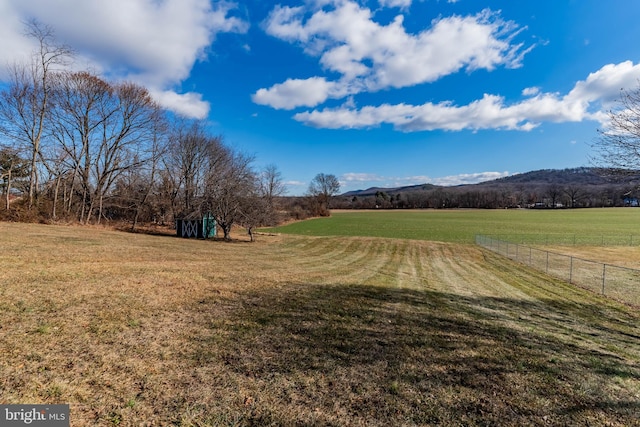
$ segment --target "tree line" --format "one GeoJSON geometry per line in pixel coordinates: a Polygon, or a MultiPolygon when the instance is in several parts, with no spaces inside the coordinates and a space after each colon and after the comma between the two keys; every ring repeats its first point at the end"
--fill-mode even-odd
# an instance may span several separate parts
{"type": "Polygon", "coordinates": [[[129,221],[134,229],[139,222],[172,223],[174,218],[208,214],[214,217],[226,240],[230,238],[231,228],[238,223],[251,232],[255,226],[272,224],[277,221],[276,199],[286,191],[281,176],[275,164],[256,170],[253,156],[240,152],[225,143],[222,137],[208,132],[206,122],[182,119],[164,110],[154,101],[146,88],[133,82],[110,82],[88,70],[70,71],[68,65],[73,61],[73,50],[56,42],[53,30],[34,21],[27,25],[29,35],[37,42],[38,48],[27,62],[11,64],[7,83],[0,92],[0,180],[4,197],[4,216],[16,219],[66,219],[88,224],[112,219],[129,221]],[[16,194],[21,194],[20,203],[10,203],[16,194]]]}
{"type": "Polygon", "coordinates": [[[639,201],[637,189],[640,181],[636,180],[623,182],[600,184],[568,183],[564,184],[550,183],[528,183],[506,184],[496,183],[481,185],[468,185],[456,187],[441,187],[425,186],[425,189],[414,189],[410,191],[377,191],[373,194],[338,197],[333,201],[333,207],[343,209],[444,209],[467,208],[480,209],[525,208],[548,209],[606,207],[638,206],[639,201]]]}

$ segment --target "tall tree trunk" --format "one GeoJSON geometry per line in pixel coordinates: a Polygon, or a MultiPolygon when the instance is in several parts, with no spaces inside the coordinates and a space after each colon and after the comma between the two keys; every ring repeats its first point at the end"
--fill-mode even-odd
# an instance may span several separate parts
{"type": "MultiPolygon", "coordinates": [[[[83,188],[83,192],[79,209],[78,216],[81,223],[85,223],[85,220],[88,224],[88,219],[85,219],[85,215],[87,207],[88,199],[87,201],[87,196],[88,192],[86,188],[83,188]]],[[[87,218],[90,217],[90,210],[88,214],[87,213],[87,218]]]]}
{"type": "Polygon", "coordinates": [[[230,235],[231,227],[230,225],[226,224],[220,224],[221,227],[223,231],[224,239],[226,241],[230,241],[231,239],[230,235]]]}
{"type": "Polygon", "coordinates": [[[37,163],[38,154],[39,150],[39,145],[38,141],[33,141],[33,150],[32,154],[31,167],[29,189],[29,208],[31,209],[34,205],[36,193],[36,188],[38,184],[37,163]]]}
{"type": "Polygon", "coordinates": [[[6,209],[9,210],[10,208],[10,199],[11,179],[11,174],[13,165],[12,164],[8,171],[7,177],[6,196],[6,209]]]}
{"type": "MultiPolygon", "coordinates": [[[[148,187],[148,189],[143,198],[139,203],[137,203],[134,217],[131,229],[132,232],[135,231],[135,226],[136,228],[139,218],[141,209],[145,206],[153,187],[152,188],[152,184],[148,187]]],[[[152,173],[151,183],[152,183],[154,178],[153,177],[154,174],[152,173]]]]}
{"type": "Polygon", "coordinates": [[[54,197],[52,211],[52,219],[56,220],[56,209],[58,201],[59,189],[61,182],[61,175],[57,175],[56,182],[54,192],[54,197]]]}
{"type": "Polygon", "coordinates": [[[92,199],[91,202],[90,202],[86,213],[85,224],[86,225],[90,224],[90,222],[94,212],[94,202],[92,199]]]}
{"type": "MultiPolygon", "coordinates": [[[[70,198],[70,195],[68,195],[68,186],[66,181],[65,179],[65,184],[63,187],[63,206],[62,206],[64,211],[69,212],[70,206],[68,210],[67,208],[68,202],[70,198]]],[[[69,192],[70,194],[70,189],[69,192]]]]}
{"type": "Polygon", "coordinates": [[[100,195],[99,200],[98,213],[98,217],[97,224],[100,224],[101,222],[102,217],[103,213],[103,197],[104,196],[100,195]]]}

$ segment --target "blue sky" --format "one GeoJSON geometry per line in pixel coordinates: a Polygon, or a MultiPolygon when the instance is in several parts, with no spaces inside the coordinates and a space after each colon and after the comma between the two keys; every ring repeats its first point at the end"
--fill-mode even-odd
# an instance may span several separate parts
{"type": "Polygon", "coordinates": [[[161,104],[182,115],[206,119],[213,133],[223,135],[227,143],[256,157],[256,166],[278,165],[291,195],[302,194],[318,172],[336,174],[345,191],[375,186],[388,187],[426,183],[449,185],[475,182],[537,169],[588,166],[597,129],[606,127],[606,111],[613,108],[622,88],[635,88],[640,78],[640,2],[629,0],[450,1],[440,0],[309,0],[305,1],[113,0],[2,0],[0,4],[0,63],[13,62],[32,47],[22,35],[21,22],[33,17],[55,28],[58,37],[76,49],[78,66],[89,67],[108,78],[133,80],[147,86],[161,104]]]}

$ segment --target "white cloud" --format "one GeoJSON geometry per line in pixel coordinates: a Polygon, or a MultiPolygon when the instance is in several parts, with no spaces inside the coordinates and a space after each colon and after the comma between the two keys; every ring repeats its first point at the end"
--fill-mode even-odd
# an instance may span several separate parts
{"type": "MultiPolygon", "coordinates": [[[[448,101],[435,104],[410,105],[404,104],[373,106],[366,106],[359,109],[343,107],[302,112],[295,115],[294,119],[311,126],[322,128],[362,128],[375,127],[385,123],[393,125],[398,130],[409,132],[413,131],[442,130],[457,131],[461,130],[502,129],[529,131],[543,122],[579,122],[585,120],[593,120],[605,125],[607,116],[602,109],[610,106],[619,96],[621,88],[635,87],[640,77],[640,66],[629,61],[618,64],[610,64],[589,75],[586,80],[577,82],[572,90],[565,97],[555,93],[539,93],[522,101],[507,106],[502,96],[486,94],[482,98],[466,105],[457,106],[448,101]]],[[[524,90],[530,94],[535,92],[529,88],[524,90]]]]}
{"type": "Polygon", "coordinates": [[[405,9],[410,7],[412,3],[412,0],[379,0],[380,6],[385,7],[389,7],[391,8],[396,7],[400,8],[405,9]]]}
{"type": "Polygon", "coordinates": [[[1,42],[0,55],[0,79],[7,78],[6,71],[3,66],[17,60],[22,61],[27,59],[25,52],[31,52],[31,46],[29,42],[22,34],[24,31],[20,15],[11,4],[4,1],[0,3],[0,38],[1,42]]]}
{"type": "Polygon", "coordinates": [[[291,109],[297,106],[305,106],[312,107],[324,102],[329,96],[334,85],[319,76],[305,80],[297,79],[289,79],[283,83],[275,85],[268,89],[260,89],[252,96],[252,100],[257,104],[268,105],[278,109],[291,109]]]}
{"type": "MultiPolygon", "coordinates": [[[[206,51],[220,32],[245,32],[249,24],[230,14],[237,5],[228,1],[190,0],[121,0],[99,1],[71,0],[7,0],[0,5],[0,37],[4,41],[0,56],[3,64],[17,59],[16,51],[32,51],[22,34],[24,29],[20,22],[33,18],[54,28],[58,37],[78,52],[77,62],[99,71],[107,77],[132,80],[151,88],[158,94],[177,86],[188,77],[195,62],[206,58],[206,51]],[[19,46],[12,50],[3,46],[19,46]]],[[[202,104],[198,96],[183,94],[182,101],[195,101],[194,111],[200,111],[202,104]]]]}
{"type": "Polygon", "coordinates": [[[538,87],[531,87],[523,89],[522,94],[524,96],[534,96],[540,93],[541,89],[538,87]]]}
{"type": "Polygon", "coordinates": [[[426,176],[389,177],[371,173],[350,172],[341,175],[339,179],[341,186],[341,190],[344,192],[355,190],[361,190],[373,187],[388,188],[394,188],[406,186],[423,184],[432,182],[430,177],[426,176]]]}
{"type": "Polygon", "coordinates": [[[419,176],[392,177],[380,175],[373,173],[349,172],[341,175],[339,179],[344,191],[349,191],[355,189],[364,189],[372,187],[391,188],[432,183],[434,180],[428,176],[421,175],[419,176]]]}
{"type": "Polygon", "coordinates": [[[513,175],[507,171],[502,172],[484,172],[467,174],[463,174],[447,176],[434,179],[432,183],[436,185],[447,186],[451,186],[467,184],[474,184],[482,182],[489,181],[513,175]]]}
{"type": "Polygon", "coordinates": [[[529,130],[536,125],[529,122],[522,122],[528,118],[519,112],[523,106],[507,107],[503,105],[503,98],[498,96],[485,94],[483,98],[464,106],[457,106],[448,101],[437,104],[429,103],[417,106],[404,104],[373,106],[367,106],[360,109],[348,109],[342,108],[318,110],[299,113],[295,115],[294,119],[314,127],[335,129],[344,128],[364,128],[375,127],[385,123],[392,124],[396,129],[409,132],[441,129],[445,130],[456,131],[467,129],[477,130],[491,128],[529,130]]]}
{"type": "Polygon", "coordinates": [[[350,183],[355,182],[367,182],[386,181],[387,178],[371,173],[346,173],[341,176],[341,181],[350,183]]]}
{"type": "MultiPolygon", "coordinates": [[[[323,3],[324,7],[312,10],[304,7],[289,7],[277,6],[272,10],[264,24],[267,33],[286,41],[300,45],[308,55],[319,57],[320,63],[327,71],[340,74],[340,78],[334,82],[335,90],[327,94],[327,98],[318,97],[317,106],[329,98],[339,98],[367,91],[376,91],[390,87],[398,88],[436,81],[443,77],[463,70],[472,71],[479,69],[492,70],[500,66],[515,68],[520,66],[524,55],[531,50],[520,44],[514,44],[513,40],[521,30],[515,23],[502,20],[498,14],[487,9],[475,15],[442,17],[433,21],[430,27],[416,34],[408,33],[403,24],[403,16],[399,15],[387,25],[382,25],[375,21],[371,10],[361,6],[355,1],[335,0],[323,3]]],[[[308,106],[309,99],[298,90],[288,94],[288,100],[277,99],[277,103],[265,103],[275,108],[308,106]]],[[[284,82],[257,92],[254,98],[260,99],[259,93],[279,91],[284,82]]],[[[384,4],[407,5],[408,1],[388,1],[384,4]]],[[[315,77],[307,81],[325,78],[315,77]]]]}
{"type": "Polygon", "coordinates": [[[590,73],[586,80],[578,82],[566,98],[576,103],[598,101],[604,103],[606,107],[620,97],[620,90],[636,87],[640,78],[640,64],[634,65],[632,61],[626,61],[618,64],[609,64],[604,66],[599,70],[593,73],[590,73]]]}
{"type": "Polygon", "coordinates": [[[151,90],[151,94],[156,101],[163,107],[180,115],[186,117],[201,119],[206,118],[209,112],[210,106],[208,102],[202,100],[202,94],[190,92],[189,93],[179,94],[173,91],[159,91],[151,90]]]}

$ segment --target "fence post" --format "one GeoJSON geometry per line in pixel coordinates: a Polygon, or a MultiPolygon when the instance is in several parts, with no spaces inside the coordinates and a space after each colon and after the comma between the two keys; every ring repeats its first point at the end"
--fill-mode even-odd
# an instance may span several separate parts
{"type": "Polygon", "coordinates": [[[570,257],[570,266],[569,283],[572,284],[572,280],[573,264],[573,257],[570,257]]]}
{"type": "Polygon", "coordinates": [[[548,251],[544,251],[546,252],[546,272],[548,275],[549,269],[549,253],[548,251]]]}

